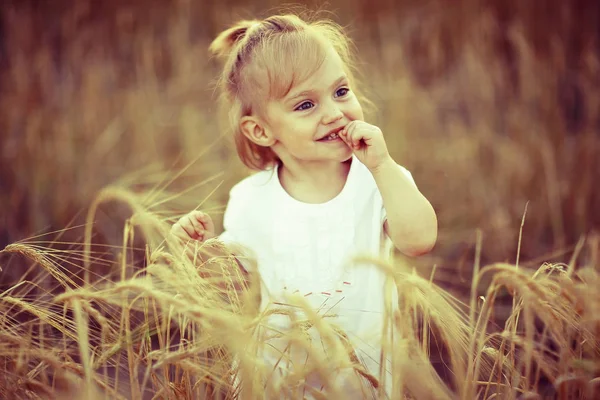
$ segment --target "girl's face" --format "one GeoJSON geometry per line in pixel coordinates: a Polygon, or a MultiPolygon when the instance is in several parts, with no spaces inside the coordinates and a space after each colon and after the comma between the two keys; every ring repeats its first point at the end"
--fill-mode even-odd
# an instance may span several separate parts
{"type": "Polygon", "coordinates": [[[326,57],[320,68],[306,80],[294,86],[284,98],[270,101],[266,106],[266,128],[275,141],[271,147],[281,160],[291,159],[298,163],[326,161],[344,162],[352,156],[351,150],[336,134],[351,121],[364,119],[362,107],[349,85],[342,60],[334,49],[329,49],[326,53],[326,57]]]}

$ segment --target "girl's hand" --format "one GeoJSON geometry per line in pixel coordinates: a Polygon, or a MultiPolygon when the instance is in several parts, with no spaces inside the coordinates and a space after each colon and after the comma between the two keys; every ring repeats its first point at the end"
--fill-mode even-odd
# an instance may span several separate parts
{"type": "Polygon", "coordinates": [[[357,157],[370,171],[374,171],[384,163],[391,159],[382,132],[378,127],[360,120],[355,120],[348,123],[340,133],[340,137],[352,150],[357,157]]]}
{"type": "Polygon", "coordinates": [[[200,211],[192,211],[178,220],[171,228],[171,234],[183,240],[187,241],[191,240],[204,241],[215,236],[214,232],[215,230],[213,222],[209,215],[200,211]]]}

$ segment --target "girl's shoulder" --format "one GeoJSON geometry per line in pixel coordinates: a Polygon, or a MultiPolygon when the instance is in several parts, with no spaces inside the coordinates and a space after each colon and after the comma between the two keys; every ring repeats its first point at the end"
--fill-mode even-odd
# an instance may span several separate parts
{"type": "Polygon", "coordinates": [[[265,195],[265,189],[274,183],[274,179],[278,179],[273,169],[269,169],[253,173],[244,178],[233,186],[230,191],[230,197],[244,197],[245,199],[249,199],[255,196],[265,195]]]}
{"type": "MultiPolygon", "coordinates": [[[[355,169],[354,179],[363,183],[371,186],[377,188],[376,183],[374,178],[372,174],[366,166],[355,157],[352,162],[355,163],[356,168],[355,169]]],[[[412,183],[416,185],[413,177],[411,173],[407,168],[400,164],[396,163],[397,166],[412,183]]]]}
{"type": "Polygon", "coordinates": [[[263,214],[270,204],[269,197],[270,192],[269,188],[272,184],[273,175],[272,171],[260,171],[244,178],[236,184],[230,190],[224,217],[229,229],[233,229],[253,223],[253,216],[257,217],[263,214]]]}

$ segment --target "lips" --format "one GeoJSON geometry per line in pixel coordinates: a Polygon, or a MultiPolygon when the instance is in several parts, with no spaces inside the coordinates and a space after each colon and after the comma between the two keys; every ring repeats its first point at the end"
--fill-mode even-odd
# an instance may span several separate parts
{"type": "Polygon", "coordinates": [[[343,125],[342,127],[337,128],[330,131],[322,137],[316,141],[328,141],[335,140],[339,138],[339,132],[344,129],[343,125]]]}

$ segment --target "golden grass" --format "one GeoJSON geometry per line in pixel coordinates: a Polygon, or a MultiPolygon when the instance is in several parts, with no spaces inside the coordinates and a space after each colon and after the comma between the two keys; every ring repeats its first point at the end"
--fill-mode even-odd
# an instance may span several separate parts
{"type": "MultiPolygon", "coordinates": [[[[300,298],[290,297],[288,306],[303,308],[306,320],[298,320],[284,308],[276,311],[291,316],[291,330],[278,333],[276,338],[290,343],[279,358],[282,367],[305,353],[306,364],[290,366],[289,374],[283,376],[263,363],[259,349],[270,344],[257,332],[269,330],[269,315],[257,311],[257,278],[241,275],[237,263],[215,239],[191,248],[166,234],[169,225],[135,200],[135,196],[122,187],[118,200],[127,203],[135,213],[124,222],[125,230],[131,229],[131,221],[144,221],[145,265],[137,268],[124,256],[119,267],[134,271],[131,275],[116,274],[114,281],[83,281],[78,287],[69,276],[69,272],[52,260],[52,249],[29,245],[26,241],[5,247],[0,256],[19,254],[38,265],[59,288],[49,296],[31,296],[25,287],[37,285],[27,279],[0,295],[0,329],[3,372],[0,387],[8,398],[65,398],[86,392],[89,398],[231,398],[241,392],[246,399],[267,396],[295,398],[310,391],[302,383],[318,379],[324,390],[310,394],[315,398],[345,398],[348,393],[380,393],[385,384],[368,375],[352,354],[352,345],[330,321],[321,318],[300,298]],[[328,349],[325,355],[315,341],[328,349]]],[[[387,311],[391,334],[384,338],[382,357],[390,358],[392,398],[450,399],[531,397],[549,390],[560,398],[589,398],[597,389],[600,370],[600,302],[598,265],[544,265],[536,271],[504,263],[486,266],[473,277],[475,290],[488,274],[492,276],[485,295],[477,302],[474,289],[470,308],[399,260],[394,264],[370,260],[385,271],[399,291],[398,307],[387,311]],[[505,290],[517,301],[502,329],[490,328],[496,297],[505,290]]],[[[131,250],[130,240],[124,240],[120,253],[131,250]]],[[[81,268],[94,257],[79,257],[81,268]]],[[[597,246],[598,238],[591,238],[584,246],[597,246]]]]}
{"type": "MultiPolygon", "coordinates": [[[[258,1],[249,6],[233,0],[228,6],[184,0],[177,2],[77,2],[77,6],[9,0],[0,17],[0,138],[2,142],[0,211],[0,263],[0,398],[93,398],[231,398],[242,392],[246,397],[307,394],[304,381],[320,380],[324,387],[313,398],[344,398],[349,391],[380,394],[385,382],[377,382],[358,364],[344,335],[310,311],[279,338],[269,328],[269,315],[258,313],[258,277],[241,274],[233,257],[216,241],[188,246],[168,237],[169,224],[191,209],[202,208],[219,221],[230,185],[246,173],[235,160],[217,120],[213,82],[218,70],[206,56],[209,40],[232,19],[268,7],[258,1]],[[259,336],[265,332],[290,343],[279,363],[290,372],[282,377],[259,361],[255,353],[269,344],[259,336]],[[289,365],[298,354],[310,356],[304,365],[289,365]],[[328,345],[330,359],[318,350],[321,340],[328,345]]],[[[352,1],[332,4],[341,22],[349,25],[359,48],[369,91],[379,110],[369,117],[383,129],[393,156],[409,168],[438,213],[441,235],[432,256],[410,262],[400,257],[392,265],[376,261],[400,290],[398,310],[388,310],[387,322],[393,331],[383,342],[391,367],[394,398],[596,398],[600,396],[599,315],[600,216],[599,161],[600,64],[595,3],[549,0],[543,5],[515,0],[481,3],[463,0],[450,10],[443,1],[433,1],[430,8],[408,2],[352,1]]],[[[290,306],[305,307],[301,300],[290,299],[290,306]]]]}

